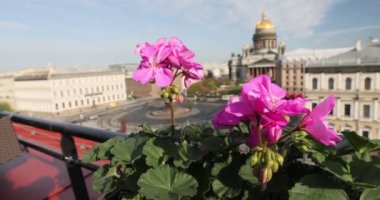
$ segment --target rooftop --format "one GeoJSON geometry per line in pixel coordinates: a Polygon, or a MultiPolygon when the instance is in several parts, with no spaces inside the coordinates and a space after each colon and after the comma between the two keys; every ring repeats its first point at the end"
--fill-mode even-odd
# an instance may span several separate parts
{"type": "Polygon", "coordinates": [[[363,47],[362,46],[360,41],[357,41],[355,48],[343,53],[338,54],[329,58],[324,59],[317,61],[309,63],[306,67],[328,67],[349,66],[353,67],[360,66],[380,66],[380,39],[373,39],[370,43],[363,47]]]}

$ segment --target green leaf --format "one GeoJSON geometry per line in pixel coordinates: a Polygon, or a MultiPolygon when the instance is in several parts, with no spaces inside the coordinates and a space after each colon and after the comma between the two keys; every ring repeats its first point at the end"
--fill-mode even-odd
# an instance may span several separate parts
{"type": "Polygon", "coordinates": [[[93,177],[93,189],[96,191],[103,193],[107,193],[115,189],[116,189],[117,183],[117,179],[111,175],[109,175],[113,173],[112,170],[113,168],[109,165],[104,165],[100,167],[99,168],[98,170],[94,172],[93,177]]]}
{"type": "Polygon", "coordinates": [[[338,189],[340,188],[332,183],[332,182],[321,175],[314,174],[312,175],[308,175],[303,177],[300,182],[295,185],[289,192],[290,196],[289,200],[322,200],[320,199],[327,200],[349,200],[348,196],[343,189],[338,189]]]}
{"type": "Polygon", "coordinates": [[[380,186],[379,188],[371,189],[365,189],[360,197],[360,200],[380,200],[380,186]]]}
{"type": "Polygon", "coordinates": [[[190,166],[187,172],[195,178],[199,184],[197,189],[197,193],[192,199],[196,200],[200,200],[205,199],[205,195],[210,189],[211,184],[210,173],[210,169],[209,165],[205,165],[197,163],[190,166]]]}
{"type": "Polygon", "coordinates": [[[143,123],[138,126],[143,130],[141,131],[148,134],[152,134],[153,132],[152,128],[151,128],[150,124],[146,123],[143,123]]]}
{"type": "Polygon", "coordinates": [[[110,152],[114,145],[125,141],[128,138],[126,137],[115,137],[106,141],[106,142],[94,145],[91,150],[85,152],[82,159],[83,162],[88,162],[102,160],[110,160],[112,159],[112,155],[110,152]]]}
{"type": "Polygon", "coordinates": [[[197,192],[198,183],[192,176],[186,173],[177,171],[175,168],[172,168],[167,165],[163,165],[153,169],[149,169],[146,173],[142,174],[137,184],[140,186],[140,191],[143,195],[149,199],[161,199],[165,200],[174,199],[180,199],[184,196],[194,196],[197,192]]]}
{"type": "Polygon", "coordinates": [[[131,137],[127,138],[125,142],[119,143],[114,146],[111,150],[111,152],[115,157],[115,159],[126,162],[131,162],[141,157],[144,144],[148,138],[143,136],[134,136],[136,137],[131,137]]]}
{"type": "Polygon", "coordinates": [[[350,165],[351,173],[354,179],[354,183],[358,186],[360,186],[366,188],[370,188],[379,187],[380,185],[380,180],[379,176],[380,172],[380,158],[375,156],[371,156],[371,161],[367,161],[357,158],[359,157],[353,156],[352,162],[350,162],[350,165]]]}
{"type": "Polygon", "coordinates": [[[207,152],[203,151],[200,149],[195,145],[191,146],[186,142],[182,142],[179,148],[178,154],[175,156],[174,165],[177,167],[186,168],[190,167],[189,166],[192,162],[200,160],[207,152]]]}
{"type": "Polygon", "coordinates": [[[324,170],[334,175],[338,178],[344,181],[349,183],[353,183],[354,179],[351,173],[350,168],[348,162],[346,162],[340,157],[327,157],[322,154],[323,153],[317,152],[313,154],[312,153],[312,157],[315,162],[324,170]]]}
{"type": "Polygon", "coordinates": [[[260,185],[260,181],[259,180],[253,173],[253,169],[251,165],[250,164],[249,160],[247,160],[246,164],[241,166],[240,170],[239,171],[239,176],[244,180],[245,180],[254,185],[260,185]]]}
{"type": "Polygon", "coordinates": [[[155,167],[169,159],[170,157],[174,157],[178,151],[178,147],[172,142],[171,138],[160,138],[156,137],[158,138],[152,138],[147,141],[143,149],[143,153],[146,157],[146,163],[150,166],[151,166],[155,167]]]}
{"type": "Polygon", "coordinates": [[[201,141],[201,145],[200,148],[204,150],[210,151],[214,151],[222,149],[226,146],[224,139],[220,137],[216,136],[211,136],[206,138],[201,141]]]}
{"type": "Polygon", "coordinates": [[[212,169],[212,175],[217,176],[217,179],[214,180],[212,184],[214,193],[219,197],[223,198],[226,196],[230,198],[236,197],[240,192],[242,184],[242,180],[238,174],[241,166],[245,161],[238,152],[230,155],[226,161],[218,163],[215,163],[212,169]]]}
{"type": "Polygon", "coordinates": [[[239,195],[240,191],[240,188],[237,189],[225,186],[224,184],[217,179],[215,179],[212,183],[212,187],[214,192],[218,197],[222,199],[226,199],[226,197],[231,198],[235,197],[235,196],[239,195]]]}
{"type": "Polygon", "coordinates": [[[356,132],[348,131],[343,131],[342,133],[347,139],[355,149],[356,151],[360,153],[364,153],[373,151],[378,150],[380,149],[380,143],[376,141],[372,141],[364,137],[359,136],[356,132]]]}

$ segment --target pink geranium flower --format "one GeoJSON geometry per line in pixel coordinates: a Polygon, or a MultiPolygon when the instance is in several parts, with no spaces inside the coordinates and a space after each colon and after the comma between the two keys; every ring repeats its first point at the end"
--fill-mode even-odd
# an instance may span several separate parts
{"type": "Polygon", "coordinates": [[[202,65],[194,61],[193,62],[194,52],[190,51],[178,38],[172,37],[168,41],[164,38],[159,38],[155,44],[143,43],[137,46],[135,53],[141,56],[142,60],[137,70],[133,74],[134,79],[144,84],[145,84],[154,80],[159,87],[165,87],[170,85],[173,83],[173,79],[180,75],[184,77],[185,87],[189,87],[193,81],[202,79],[204,75],[202,65]]]}
{"type": "Polygon", "coordinates": [[[168,62],[166,60],[170,54],[171,50],[165,43],[165,38],[160,38],[162,39],[157,40],[156,44],[143,43],[139,45],[136,49],[136,53],[142,57],[142,60],[138,68],[134,71],[133,75],[133,79],[142,83],[145,84],[155,79],[156,84],[160,87],[164,87],[168,86],[172,83],[173,77],[173,73],[169,66],[168,62]]]}
{"type": "Polygon", "coordinates": [[[182,41],[175,37],[173,37],[168,40],[168,45],[171,49],[172,50],[170,55],[168,57],[169,62],[175,67],[178,68],[184,67],[187,68],[188,63],[191,63],[195,55],[193,51],[189,50],[182,42],[182,41]]]}
{"type": "Polygon", "coordinates": [[[237,125],[241,122],[244,117],[244,115],[240,113],[233,112],[231,109],[231,106],[241,103],[240,100],[241,99],[237,96],[233,96],[235,97],[231,97],[226,106],[215,115],[213,117],[212,122],[215,127],[220,128],[228,128],[237,125]]]}
{"type": "Polygon", "coordinates": [[[276,113],[271,112],[269,113],[263,114],[261,119],[262,119],[261,124],[263,124],[263,134],[268,142],[273,143],[277,142],[281,136],[282,132],[282,131],[286,126],[288,124],[288,120],[283,115],[276,113]]]}
{"type": "Polygon", "coordinates": [[[334,95],[330,94],[324,101],[319,104],[308,114],[304,118],[300,125],[300,129],[304,130],[310,134],[314,138],[327,146],[335,146],[337,142],[343,141],[342,139],[333,129],[329,128],[326,119],[329,113],[331,112],[335,105],[334,95]]]}

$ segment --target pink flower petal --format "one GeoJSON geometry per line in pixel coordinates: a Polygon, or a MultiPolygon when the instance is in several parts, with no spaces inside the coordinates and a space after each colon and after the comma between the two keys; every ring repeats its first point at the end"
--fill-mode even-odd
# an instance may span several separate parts
{"type": "Polygon", "coordinates": [[[153,78],[154,74],[154,70],[152,68],[148,67],[149,68],[144,67],[140,67],[134,71],[133,75],[133,79],[142,83],[143,84],[145,84],[149,82],[153,78]]]}
{"type": "Polygon", "coordinates": [[[173,79],[173,73],[170,69],[166,68],[158,68],[156,71],[155,77],[156,83],[159,87],[164,87],[168,86],[172,83],[173,79]]]}
{"type": "Polygon", "coordinates": [[[314,119],[319,119],[317,118],[324,119],[325,119],[327,115],[331,112],[335,105],[335,98],[333,94],[330,94],[326,99],[319,104],[311,111],[310,116],[314,119]]]}

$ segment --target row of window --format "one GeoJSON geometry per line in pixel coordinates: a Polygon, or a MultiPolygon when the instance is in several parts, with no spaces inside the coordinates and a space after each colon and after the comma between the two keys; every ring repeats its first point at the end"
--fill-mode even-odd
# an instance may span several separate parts
{"type": "Polygon", "coordinates": [[[84,78],[75,78],[63,80],[55,81],[52,82],[53,85],[72,84],[81,83],[91,82],[106,81],[114,81],[116,77],[114,76],[99,76],[101,77],[84,78]]]}
{"type": "MultiPolygon", "coordinates": [[[[109,95],[108,94],[107,99],[105,95],[101,98],[100,96],[95,99],[95,98],[93,99],[87,98],[86,101],[84,99],[72,101],[68,101],[67,103],[63,102],[61,104],[57,103],[55,104],[55,108],[56,110],[76,107],[80,106],[94,106],[100,103],[106,103],[106,98],[108,103],[110,100],[111,102],[111,96],[109,95]],[[86,103],[86,105],[84,104],[86,103]]],[[[122,99],[124,95],[112,95],[112,101],[121,100],[121,97],[122,99]]]]}
{"type": "MultiPolygon", "coordinates": [[[[94,93],[98,93],[106,91],[113,91],[114,89],[118,90],[119,88],[122,89],[122,84],[118,85],[119,84],[113,85],[112,85],[103,86],[99,87],[98,85],[95,89],[95,87],[87,88],[84,89],[80,88],[77,90],[76,88],[72,89],[73,90],[67,89],[66,92],[67,96],[70,96],[72,91],[72,94],[76,96],[78,91],[78,94],[82,95],[84,91],[84,94],[94,93]]],[[[60,92],[60,97],[64,97],[65,96],[65,92],[66,91],[62,90],[60,92]]],[[[54,96],[57,97],[57,95],[58,95],[56,91],[53,91],[54,96]]]]}
{"type": "MultiPolygon", "coordinates": [[[[367,90],[371,90],[371,85],[372,79],[368,77],[366,77],[364,83],[364,89],[367,90]]],[[[345,81],[345,89],[348,90],[352,90],[352,78],[346,78],[345,81]]],[[[334,90],[335,88],[335,82],[334,78],[329,78],[328,81],[328,89],[330,90],[334,90]]],[[[313,78],[312,81],[312,89],[318,89],[318,80],[317,78],[313,78]]]]}
{"type": "MultiPolygon", "coordinates": [[[[370,112],[371,108],[370,105],[363,105],[362,108],[363,112],[363,116],[362,117],[366,118],[370,118],[371,116],[370,112]]],[[[352,111],[351,104],[344,104],[344,116],[347,117],[352,117],[352,111]]],[[[317,106],[317,103],[312,103],[312,108],[313,108],[317,106]]],[[[334,114],[334,110],[333,109],[330,113],[330,115],[333,115],[334,114]]]]}

